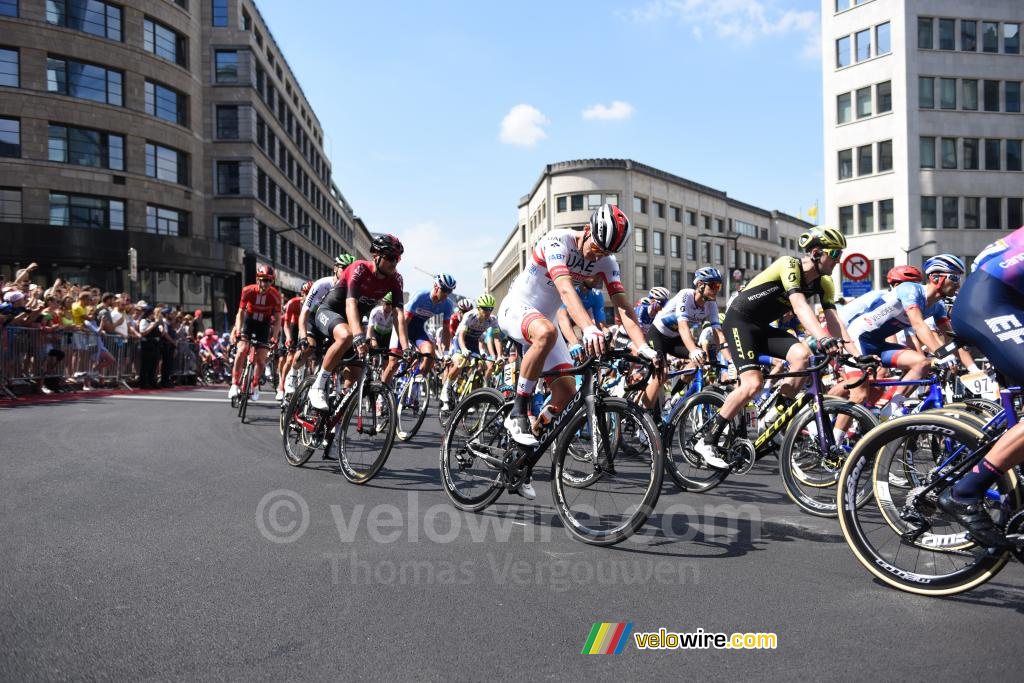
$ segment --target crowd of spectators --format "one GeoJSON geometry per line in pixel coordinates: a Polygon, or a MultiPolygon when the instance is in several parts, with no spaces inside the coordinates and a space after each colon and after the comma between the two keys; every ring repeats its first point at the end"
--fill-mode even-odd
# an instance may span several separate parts
{"type": "Polygon", "coordinates": [[[162,304],[133,299],[126,293],[103,292],[98,288],[58,280],[42,284],[33,275],[37,267],[34,263],[17,272],[13,281],[0,280],[4,300],[0,307],[0,379],[12,393],[35,389],[47,393],[64,390],[92,390],[104,382],[125,381],[142,388],[169,387],[195,357],[195,342],[202,333],[202,311],[184,312],[162,304]]]}

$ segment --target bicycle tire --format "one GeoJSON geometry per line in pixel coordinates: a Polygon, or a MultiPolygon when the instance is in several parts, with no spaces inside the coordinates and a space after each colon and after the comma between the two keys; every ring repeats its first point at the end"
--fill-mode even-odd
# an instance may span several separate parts
{"type": "MultiPolygon", "coordinates": [[[[614,468],[605,471],[601,479],[614,479],[617,484],[616,493],[621,493],[628,481],[622,470],[631,464],[636,470],[638,483],[636,487],[641,494],[640,504],[631,504],[620,517],[625,517],[617,525],[607,529],[594,528],[579,518],[573,510],[575,501],[582,495],[593,490],[568,486],[562,478],[567,459],[574,461],[568,450],[569,439],[585,426],[587,418],[586,409],[582,408],[569,418],[552,458],[552,492],[556,510],[566,529],[575,538],[590,545],[609,546],[625,540],[644,524],[652,513],[660,494],[665,466],[665,454],[660,434],[651,417],[637,406],[621,399],[599,397],[595,404],[599,429],[611,413],[618,412],[620,424],[631,421],[644,432],[648,441],[647,447],[651,461],[646,463],[646,458],[636,457],[633,464],[620,455],[622,439],[616,452],[607,452],[605,456],[614,468]]],[[[599,492],[593,495],[596,502],[599,497],[611,497],[611,492],[599,492]]],[[[585,505],[584,510],[596,510],[596,505],[585,505]]],[[[603,443],[610,444],[611,439],[605,438],[603,443]]],[[[599,512],[597,520],[603,519],[599,512]]]]}
{"type": "MultiPolygon", "coordinates": [[[[716,414],[725,401],[725,395],[716,390],[703,390],[692,395],[675,414],[664,430],[663,441],[666,451],[665,464],[671,479],[682,491],[703,492],[715,488],[728,477],[729,471],[712,468],[705,465],[701,456],[694,451],[688,445],[694,431],[716,414]],[[707,476],[695,476],[697,472],[705,473],[707,476]]],[[[726,433],[737,428],[735,419],[726,429],[726,433]]]]}
{"type": "Polygon", "coordinates": [[[484,446],[489,449],[499,449],[503,452],[512,447],[511,440],[503,426],[503,416],[506,411],[504,397],[495,390],[483,387],[470,395],[454,410],[442,436],[439,459],[442,486],[451,503],[457,508],[464,511],[477,512],[488,507],[501,495],[505,484],[502,472],[486,464],[479,468],[481,475],[470,475],[481,482],[482,492],[469,494],[458,479],[474,463],[475,457],[469,449],[469,443],[486,432],[488,441],[484,446]],[[463,424],[463,416],[470,416],[470,411],[474,411],[470,424],[463,424]],[[464,436],[465,444],[459,443],[464,436]]]}
{"type": "Polygon", "coordinates": [[[300,425],[294,423],[294,419],[306,404],[308,392],[316,378],[310,377],[303,380],[294,390],[283,413],[288,416],[287,423],[282,432],[282,437],[286,461],[291,466],[298,467],[305,464],[317,449],[316,445],[312,440],[313,436],[300,425]],[[294,445],[288,438],[294,434],[296,438],[294,445]]]}
{"type": "Polygon", "coordinates": [[[251,386],[252,376],[254,371],[251,363],[247,363],[243,376],[243,381],[240,390],[240,394],[238,415],[242,424],[246,423],[246,413],[251,391],[251,386]]]}
{"type": "Polygon", "coordinates": [[[390,454],[395,440],[396,428],[396,410],[393,392],[382,384],[366,382],[363,387],[363,394],[356,401],[354,396],[343,409],[344,412],[337,426],[335,435],[328,443],[327,448],[336,447],[339,471],[350,483],[362,485],[368,482],[379,473],[390,454]],[[355,465],[349,456],[348,440],[350,427],[354,427],[356,434],[374,436],[382,433],[385,439],[371,463],[355,465]],[[361,413],[357,410],[363,402],[367,404],[361,413]],[[383,401],[383,405],[378,407],[378,400],[383,401]],[[369,421],[369,427],[364,426],[364,421],[369,421]],[[340,436],[342,441],[338,442],[340,436]]]}
{"type": "MultiPolygon", "coordinates": [[[[879,466],[891,448],[909,438],[935,435],[943,439],[952,438],[972,451],[985,436],[980,430],[965,421],[930,412],[900,417],[879,426],[857,444],[844,466],[838,483],[840,528],[847,543],[856,558],[871,574],[891,587],[907,592],[929,596],[941,596],[961,593],[987,582],[1003,568],[1012,556],[1010,551],[990,553],[961,538],[963,534],[934,534],[926,531],[916,542],[909,542],[885,515],[900,511],[892,499],[887,474],[879,466]],[[925,573],[920,557],[910,559],[910,549],[933,554],[951,564],[954,558],[971,558],[972,562],[957,570],[933,574],[925,573]],[[862,476],[871,477],[874,495],[870,505],[857,506],[849,492],[856,489],[862,476]],[[894,537],[900,541],[897,548],[904,551],[903,557],[885,557],[878,548],[890,546],[894,537]],[[873,542],[875,532],[882,533],[881,544],[873,542]],[[909,568],[897,566],[897,562],[910,564],[909,568]],[[880,522],[871,517],[883,517],[880,522]]],[[[1021,503],[1021,485],[1012,469],[997,482],[1010,511],[1019,510],[1021,503]]],[[[952,525],[946,518],[930,515],[943,524],[952,525]]],[[[911,522],[902,522],[908,528],[911,522]]]]}
{"type": "Polygon", "coordinates": [[[402,418],[404,411],[402,407],[406,404],[415,387],[415,379],[421,375],[416,375],[411,377],[406,381],[396,402],[396,413],[398,428],[396,435],[399,441],[406,442],[415,437],[422,425],[430,404],[429,389],[424,380],[420,385],[419,410],[414,413],[413,423],[409,429],[403,429],[402,418]]]}

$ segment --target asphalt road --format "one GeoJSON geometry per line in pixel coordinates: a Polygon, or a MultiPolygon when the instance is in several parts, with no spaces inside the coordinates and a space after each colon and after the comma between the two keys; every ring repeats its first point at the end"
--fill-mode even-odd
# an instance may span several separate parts
{"type": "Polygon", "coordinates": [[[536,502],[505,496],[482,516],[455,512],[440,487],[437,465],[438,424],[432,415],[414,443],[396,446],[384,472],[367,486],[353,486],[320,461],[295,469],[284,462],[272,403],[250,407],[253,424],[239,425],[219,391],[198,390],[161,396],[109,397],[0,409],[0,493],[3,539],[0,555],[0,679],[332,679],[637,678],[650,675],[692,679],[949,679],[980,674],[1020,676],[1007,641],[1024,610],[1024,571],[1012,564],[981,590],[945,600],[903,594],[875,582],[852,557],[833,522],[802,515],[782,493],[772,458],[707,494],[683,494],[667,481],[655,516],[640,535],[614,548],[593,548],[569,539],[553,519],[549,482],[538,476],[536,502]],[[777,649],[640,651],[631,641],[619,656],[580,656],[594,622],[634,622],[634,632],[771,632],[778,636],[777,649]]]}

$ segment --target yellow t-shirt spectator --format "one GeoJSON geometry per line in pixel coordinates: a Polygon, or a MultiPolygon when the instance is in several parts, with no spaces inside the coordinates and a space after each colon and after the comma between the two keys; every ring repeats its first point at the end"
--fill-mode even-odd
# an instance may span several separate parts
{"type": "Polygon", "coordinates": [[[71,314],[74,325],[79,326],[84,326],[85,319],[88,317],[91,307],[83,305],[80,301],[76,301],[71,307],[71,314]]]}

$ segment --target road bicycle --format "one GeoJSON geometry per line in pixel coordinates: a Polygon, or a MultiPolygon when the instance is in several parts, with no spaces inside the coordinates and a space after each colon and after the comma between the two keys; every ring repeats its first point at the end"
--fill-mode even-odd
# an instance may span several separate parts
{"type": "Polygon", "coordinates": [[[539,435],[539,445],[527,447],[514,443],[502,423],[512,410],[514,399],[507,400],[494,389],[480,388],[468,396],[456,407],[443,434],[440,452],[440,466],[443,487],[452,503],[461,510],[478,512],[490,506],[505,491],[516,492],[545,452],[553,446],[551,474],[552,493],[557,512],[569,534],[581,541],[597,545],[611,545],[622,541],[643,525],[653,510],[659,496],[664,468],[664,455],[658,430],[650,416],[638,406],[623,399],[609,397],[598,389],[596,378],[600,369],[622,359],[643,365],[648,374],[630,390],[646,385],[653,364],[626,351],[607,351],[601,358],[592,358],[569,370],[545,372],[542,376],[582,375],[582,384],[566,406],[539,435]],[[633,436],[633,443],[624,443],[633,436]]]}
{"type": "Polygon", "coordinates": [[[251,397],[253,380],[256,364],[255,357],[258,349],[271,349],[265,364],[273,365],[273,347],[269,344],[258,341],[255,334],[250,334],[248,341],[248,348],[246,360],[240,382],[238,395],[231,399],[231,404],[233,408],[237,407],[237,413],[243,425],[246,421],[247,408],[251,397]]]}
{"type": "Polygon", "coordinates": [[[397,438],[403,442],[412,439],[421,427],[430,405],[430,393],[426,376],[422,370],[422,359],[434,357],[430,354],[417,352],[413,362],[402,360],[395,376],[394,391],[396,397],[397,415],[397,438]]]}
{"type": "MultiPolygon", "coordinates": [[[[447,405],[454,406],[458,404],[474,391],[484,386],[485,363],[480,355],[474,352],[467,352],[463,351],[461,356],[465,359],[458,378],[450,385],[447,405]]],[[[448,419],[452,412],[451,408],[446,411],[443,407],[439,410],[438,417],[442,425],[447,424],[448,419]]]]}

